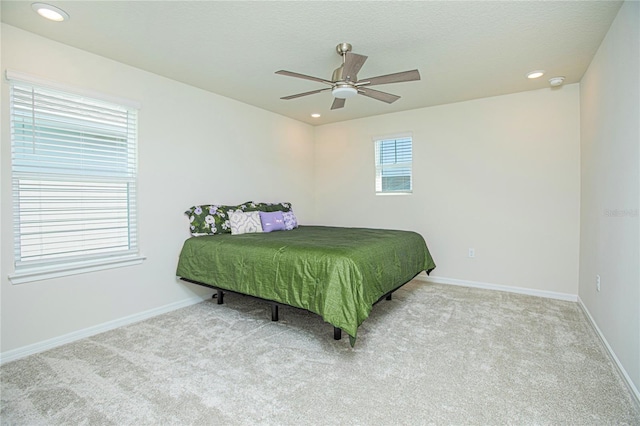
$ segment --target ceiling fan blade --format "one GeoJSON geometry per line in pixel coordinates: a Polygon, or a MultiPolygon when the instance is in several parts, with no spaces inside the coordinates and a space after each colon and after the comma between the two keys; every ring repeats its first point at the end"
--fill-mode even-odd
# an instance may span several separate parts
{"type": "Polygon", "coordinates": [[[356,76],[360,69],[361,69],[368,57],[367,56],[355,54],[347,51],[344,55],[345,56],[345,60],[342,74],[342,78],[346,81],[356,81],[356,76]]]}
{"type": "Polygon", "coordinates": [[[378,100],[379,100],[390,104],[401,98],[399,96],[388,93],[379,91],[373,89],[365,88],[358,88],[358,93],[365,96],[378,100]]]}
{"type": "Polygon", "coordinates": [[[280,70],[275,72],[276,74],[293,77],[314,81],[331,85],[334,84],[330,81],[326,81],[328,80],[293,72],[284,70],[280,70]]]}
{"type": "Polygon", "coordinates": [[[401,82],[412,81],[420,80],[420,75],[418,69],[414,70],[401,72],[385,75],[364,79],[362,79],[355,84],[358,86],[362,86],[366,85],[368,86],[401,82]]]}
{"type": "Polygon", "coordinates": [[[331,88],[322,88],[324,89],[320,89],[312,91],[296,94],[283,97],[279,99],[288,100],[293,99],[301,97],[318,93],[325,91],[331,90],[331,88]]]}
{"type": "Polygon", "coordinates": [[[334,98],[334,100],[331,107],[331,110],[338,109],[344,107],[346,99],[342,98],[334,98]]]}

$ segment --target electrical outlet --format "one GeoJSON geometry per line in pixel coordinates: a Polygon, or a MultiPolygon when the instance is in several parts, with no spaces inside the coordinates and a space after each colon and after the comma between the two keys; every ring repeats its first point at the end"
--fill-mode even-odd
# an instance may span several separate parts
{"type": "Polygon", "coordinates": [[[596,275],[596,289],[599,293],[601,289],[601,279],[599,275],[596,275]]]}
{"type": "Polygon", "coordinates": [[[468,257],[470,258],[474,258],[475,256],[475,249],[473,248],[469,248],[468,251],[468,257]]]}

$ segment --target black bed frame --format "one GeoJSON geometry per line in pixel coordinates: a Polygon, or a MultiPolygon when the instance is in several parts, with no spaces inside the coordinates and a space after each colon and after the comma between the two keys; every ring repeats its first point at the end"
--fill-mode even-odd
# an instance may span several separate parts
{"type": "MultiPolygon", "coordinates": [[[[212,298],[217,298],[217,304],[223,304],[224,298],[224,293],[227,292],[240,295],[271,304],[271,321],[279,321],[278,310],[279,306],[283,306],[292,307],[298,309],[305,309],[291,306],[291,305],[282,304],[274,301],[243,293],[219,288],[212,285],[184,278],[181,277],[180,280],[194,284],[214,289],[216,293],[212,295],[212,298]]],[[[397,290],[415,278],[415,275],[413,278],[390,291],[379,298],[374,304],[374,305],[378,303],[382,300],[392,300],[392,294],[397,290]]],[[[334,340],[340,340],[342,337],[342,329],[333,326],[334,330],[333,337],[334,335],[334,340]]]]}

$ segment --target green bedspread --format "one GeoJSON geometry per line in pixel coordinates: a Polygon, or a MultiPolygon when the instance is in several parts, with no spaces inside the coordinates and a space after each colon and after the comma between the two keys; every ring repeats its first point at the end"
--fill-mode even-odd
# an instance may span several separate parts
{"type": "Polygon", "coordinates": [[[234,235],[229,234],[195,237],[186,240],[180,255],[177,276],[223,289],[234,291],[301,308],[317,313],[327,322],[343,330],[355,339],[358,326],[368,317],[374,303],[387,293],[410,280],[421,271],[431,271],[435,265],[422,236],[414,232],[389,230],[311,226],[302,226],[291,231],[234,235]]]}

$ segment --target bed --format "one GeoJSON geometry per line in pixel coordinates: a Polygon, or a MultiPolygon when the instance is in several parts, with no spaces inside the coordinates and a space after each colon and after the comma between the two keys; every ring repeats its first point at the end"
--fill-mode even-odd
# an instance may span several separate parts
{"type": "Polygon", "coordinates": [[[304,309],[316,313],[334,327],[334,337],[339,338],[337,331],[343,330],[350,336],[351,344],[355,343],[358,327],[369,315],[374,304],[384,298],[390,299],[392,293],[423,271],[430,272],[436,267],[422,235],[410,231],[314,226],[301,226],[289,231],[233,235],[227,234],[193,237],[186,240],[179,257],[177,276],[185,281],[218,289],[218,303],[222,303],[222,295],[225,290],[255,297],[272,302],[304,309]]]}

